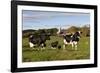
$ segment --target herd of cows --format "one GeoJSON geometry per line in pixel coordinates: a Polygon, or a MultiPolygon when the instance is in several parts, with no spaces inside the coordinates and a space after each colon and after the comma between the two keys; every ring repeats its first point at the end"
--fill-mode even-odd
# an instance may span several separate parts
{"type": "MultiPolygon", "coordinates": [[[[66,46],[70,44],[71,44],[72,48],[73,49],[77,50],[77,48],[78,42],[80,38],[80,34],[83,32],[78,31],[77,32],[69,34],[65,34],[62,36],[63,40],[63,47],[60,46],[62,45],[57,44],[60,42],[56,41],[52,42],[50,46],[51,46],[52,49],[56,49],[56,48],[60,49],[61,48],[66,49],[66,46]]],[[[49,33],[44,33],[46,32],[38,34],[38,36],[37,36],[34,34],[30,35],[29,38],[29,44],[30,48],[41,47],[41,49],[45,49],[46,45],[46,41],[49,40],[50,40],[50,38],[51,34],[49,33]]]]}

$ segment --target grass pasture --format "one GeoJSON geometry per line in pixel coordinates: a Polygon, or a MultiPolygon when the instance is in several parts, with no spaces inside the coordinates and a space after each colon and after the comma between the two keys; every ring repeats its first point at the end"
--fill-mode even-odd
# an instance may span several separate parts
{"type": "Polygon", "coordinates": [[[56,36],[51,36],[51,38],[50,36],[51,40],[46,41],[46,45],[47,45],[45,49],[43,50],[42,50],[39,48],[34,48],[36,49],[30,48],[29,49],[28,38],[23,38],[22,45],[22,58],[23,62],[29,62],[44,61],[48,61],[63,60],[74,60],[85,59],[89,59],[90,57],[90,38],[88,37],[81,37],[81,38],[78,44],[78,50],[75,50],[71,48],[71,45],[66,46],[66,48],[64,51],[62,47],[63,45],[63,38],[56,36]],[[50,44],[54,41],[59,41],[60,46],[61,44],[61,49],[51,49],[50,44]]]}

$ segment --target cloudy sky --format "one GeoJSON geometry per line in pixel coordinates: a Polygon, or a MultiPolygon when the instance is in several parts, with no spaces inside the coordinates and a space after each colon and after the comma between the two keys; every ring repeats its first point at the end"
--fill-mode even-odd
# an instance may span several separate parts
{"type": "Polygon", "coordinates": [[[41,11],[27,10],[22,10],[22,18],[23,22],[22,20],[23,24],[23,30],[30,29],[37,29],[35,30],[40,29],[46,28],[44,29],[49,28],[57,28],[62,27],[63,28],[67,28],[71,26],[80,26],[78,27],[88,24],[90,24],[90,14],[88,13],[78,13],[72,12],[74,13],[70,12],[52,12],[48,11],[50,12],[46,11],[41,11]]]}

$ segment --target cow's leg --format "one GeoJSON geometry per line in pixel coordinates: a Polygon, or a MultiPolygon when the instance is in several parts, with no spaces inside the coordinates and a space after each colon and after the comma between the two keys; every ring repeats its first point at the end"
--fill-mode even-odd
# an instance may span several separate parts
{"type": "Polygon", "coordinates": [[[74,43],[72,42],[71,41],[72,49],[74,48],[74,43]]]}
{"type": "Polygon", "coordinates": [[[30,48],[34,49],[35,45],[33,43],[29,42],[29,44],[30,48]]]}
{"type": "Polygon", "coordinates": [[[65,45],[64,43],[63,48],[65,51],[66,44],[65,45]]]}
{"type": "Polygon", "coordinates": [[[42,46],[41,50],[44,50],[45,48],[45,43],[42,43],[41,46],[42,46]]]}
{"type": "Polygon", "coordinates": [[[77,42],[74,42],[75,46],[75,50],[77,50],[77,42]]]}
{"type": "Polygon", "coordinates": [[[30,49],[31,48],[34,46],[33,43],[29,42],[30,49]]]}
{"type": "Polygon", "coordinates": [[[68,44],[66,40],[64,38],[64,42],[63,49],[65,49],[67,44],[68,44]]]}

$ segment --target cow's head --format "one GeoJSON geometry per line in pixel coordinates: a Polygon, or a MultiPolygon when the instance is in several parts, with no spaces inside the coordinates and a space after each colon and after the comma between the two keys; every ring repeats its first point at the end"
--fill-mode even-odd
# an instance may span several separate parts
{"type": "Polygon", "coordinates": [[[79,34],[83,34],[81,33],[83,32],[79,31],[78,30],[79,34]]]}
{"type": "Polygon", "coordinates": [[[80,38],[80,35],[83,33],[80,31],[76,31],[78,32],[75,32],[74,36],[77,36],[75,37],[80,38]]]}

